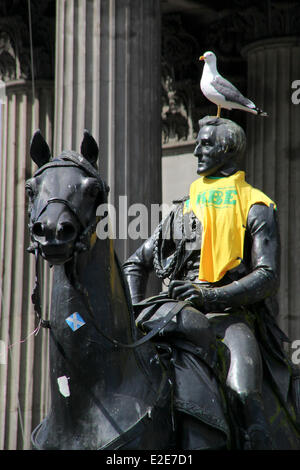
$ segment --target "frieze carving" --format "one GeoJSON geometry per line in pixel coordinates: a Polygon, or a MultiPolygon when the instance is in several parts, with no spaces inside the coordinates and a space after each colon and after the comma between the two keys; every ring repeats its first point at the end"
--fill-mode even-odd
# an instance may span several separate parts
{"type": "Polygon", "coordinates": [[[197,134],[197,120],[193,119],[196,114],[195,109],[197,105],[197,93],[199,96],[199,82],[197,87],[198,64],[199,48],[196,38],[186,32],[182,24],[180,15],[167,15],[163,19],[162,72],[162,144],[173,143],[184,141],[194,140],[197,134]]]}
{"type": "Polygon", "coordinates": [[[232,26],[228,34],[215,22],[201,25],[197,37],[186,31],[189,22],[184,23],[182,14],[171,14],[163,16],[162,30],[162,145],[194,142],[198,133],[198,117],[215,112],[215,108],[204,97],[200,90],[199,84],[203,65],[199,63],[199,56],[207,50],[213,49],[216,53],[220,62],[220,69],[241,91],[245,92],[245,62],[238,50],[238,42],[231,38],[232,26]]]}
{"type": "Polygon", "coordinates": [[[244,41],[245,43],[271,37],[278,37],[299,35],[300,17],[300,7],[299,2],[268,2],[268,8],[266,8],[262,2],[257,3],[256,7],[252,5],[248,8],[240,11],[238,15],[233,15],[232,20],[233,24],[239,29],[243,28],[244,34],[244,41]]]}
{"type": "Polygon", "coordinates": [[[235,54],[240,52],[242,48],[252,42],[264,39],[291,36],[298,36],[300,31],[300,6],[299,2],[293,1],[275,1],[263,2],[256,0],[252,1],[246,0],[235,0],[231,5],[230,9],[224,10],[219,12],[218,19],[205,26],[206,34],[206,42],[210,44],[222,54],[227,55],[229,52],[235,54]]]}
{"type": "Polygon", "coordinates": [[[17,48],[14,40],[12,36],[9,31],[5,30],[0,23],[0,78],[5,81],[12,80],[19,76],[21,74],[17,71],[20,69],[19,60],[17,52],[17,48]]]}
{"type": "MultiPolygon", "coordinates": [[[[6,81],[24,79],[31,79],[30,31],[29,26],[28,3],[20,0],[11,1],[5,0],[0,6],[0,79],[6,81]]],[[[32,35],[33,39],[34,61],[34,70],[35,78],[42,79],[51,79],[54,75],[54,55],[55,45],[54,41],[55,29],[55,12],[53,0],[44,1],[31,0],[32,35]]]]}
{"type": "Polygon", "coordinates": [[[5,81],[20,79],[27,79],[30,75],[30,56],[29,49],[25,48],[22,42],[22,38],[24,35],[24,25],[21,20],[21,18],[16,17],[14,18],[4,18],[0,20],[0,78],[5,81]]]}
{"type": "Polygon", "coordinates": [[[167,143],[174,141],[187,140],[191,133],[191,129],[189,124],[190,118],[188,115],[188,108],[177,92],[173,78],[168,76],[162,80],[163,92],[164,90],[163,97],[162,117],[163,125],[162,129],[163,135],[163,143],[167,143]]]}

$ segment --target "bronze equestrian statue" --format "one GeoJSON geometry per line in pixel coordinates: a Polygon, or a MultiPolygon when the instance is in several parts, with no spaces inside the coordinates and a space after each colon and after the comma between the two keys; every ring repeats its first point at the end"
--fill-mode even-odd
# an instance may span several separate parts
{"type": "MultiPolygon", "coordinates": [[[[41,326],[48,328],[50,339],[51,406],[47,416],[32,433],[32,442],[35,449],[90,449],[94,450],[171,449],[188,449],[299,448],[299,378],[284,353],[280,343],[286,338],[276,325],[270,305],[278,284],[278,230],[273,203],[266,199],[250,208],[245,227],[233,236],[243,236],[244,247],[242,259],[216,282],[205,282],[199,279],[200,267],[210,271],[212,264],[201,265],[200,248],[204,234],[200,219],[194,214],[194,203],[204,210],[224,201],[226,210],[235,204],[236,196],[232,187],[211,190],[195,197],[176,203],[175,208],[145,243],[124,265],[124,277],[115,254],[112,240],[97,238],[97,207],[106,202],[109,189],[100,176],[97,166],[98,145],[86,130],[79,153],[67,150],[55,158],[51,158],[49,147],[38,130],[32,138],[30,153],[38,169],[26,185],[29,202],[30,251],[35,255],[37,272],[33,300],[41,326]],[[39,257],[44,258],[54,269],[50,321],[43,320],[39,296],[39,257]],[[163,279],[168,277],[171,281],[168,291],[143,301],[148,272],[153,269],[163,279]]],[[[237,126],[221,119],[211,122],[209,118],[202,122],[195,154],[199,156],[199,174],[207,176],[212,185],[238,173],[238,161],[244,150],[244,136],[237,126]]]]}
{"type": "Polygon", "coordinates": [[[36,255],[37,261],[40,255],[54,267],[50,322],[43,320],[39,302],[38,276],[33,298],[36,311],[43,326],[49,328],[50,342],[51,407],[46,419],[33,431],[32,440],[34,448],[43,450],[62,449],[70,450],[163,449],[170,446],[173,435],[171,400],[172,385],[168,374],[158,361],[156,350],[150,342],[139,341],[139,334],[136,328],[121,272],[111,240],[99,240],[96,235],[97,216],[96,211],[98,205],[107,201],[108,188],[97,171],[98,147],[92,136],[86,131],[81,146],[81,154],[72,151],[63,153],[57,158],[51,159],[49,147],[38,130],[33,137],[30,150],[32,158],[39,168],[31,179],[26,182],[26,189],[29,200],[29,225],[32,242],[30,249],[36,255]],[[126,346],[137,342],[137,347],[131,348],[126,346]]]}
{"type": "Polygon", "coordinates": [[[299,449],[299,411],[299,370],[293,367],[283,349],[283,342],[288,340],[276,323],[276,304],[275,297],[279,284],[279,267],[280,245],[276,205],[268,197],[245,182],[245,173],[238,170],[246,147],[246,138],[242,128],[230,120],[207,116],[199,121],[199,132],[194,154],[198,159],[198,179],[191,185],[189,197],[174,202],[174,207],[157,228],[153,235],[124,263],[123,268],[140,328],[145,332],[150,331],[163,315],[160,310],[164,300],[186,301],[196,309],[197,313],[183,309],[160,334],[159,341],[165,340],[172,350],[170,356],[175,378],[175,405],[179,427],[180,440],[184,449],[222,448],[222,444],[239,449],[299,449]],[[216,386],[211,377],[214,370],[220,367],[220,357],[225,365],[223,371],[223,391],[227,404],[226,414],[230,430],[230,436],[218,405],[216,386]],[[148,273],[153,270],[162,279],[169,279],[168,291],[144,301],[148,273]],[[215,355],[214,342],[220,355],[215,355]]]}

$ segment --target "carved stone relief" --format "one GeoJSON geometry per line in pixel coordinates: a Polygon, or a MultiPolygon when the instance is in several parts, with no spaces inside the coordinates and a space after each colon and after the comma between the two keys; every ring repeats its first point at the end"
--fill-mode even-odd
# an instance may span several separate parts
{"type": "Polygon", "coordinates": [[[162,142],[163,144],[194,140],[195,136],[195,132],[193,120],[194,108],[197,101],[196,94],[198,67],[199,46],[195,37],[186,32],[182,24],[180,15],[169,15],[163,19],[162,71],[162,142]]]}
{"type": "MultiPolygon", "coordinates": [[[[15,0],[9,1],[5,0],[0,5],[0,79],[6,81],[24,79],[31,79],[30,31],[29,26],[29,22],[28,3],[21,0],[15,0]]],[[[54,78],[54,55],[55,45],[54,41],[55,29],[55,5],[53,0],[44,1],[31,0],[32,36],[33,40],[34,62],[34,70],[35,78],[44,79],[54,78]]]]}
{"type": "Polygon", "coordinates": [[[217,21],[210,24],[204,24],[197,29],[198,17],[195,21],[196,26],[191,33],[186,31],[188,21],[183,25],[182,16],[177,13],[163,16],[162,73],[162,145],[169,145],[186,142],[194,143],[198,132],[198,121],[202,115],[215,113],[215,107],[204,98],[200,90],[200,81],[203,63],[199,64],[199,56],[211,48],[217,54],[223,73],[236,84],[242,92],[245,87],[244,69],[240,66],[243,59],[239,55],[237,48],[237,42],[232,39],[226,28],[221,28],[217,21]]]}

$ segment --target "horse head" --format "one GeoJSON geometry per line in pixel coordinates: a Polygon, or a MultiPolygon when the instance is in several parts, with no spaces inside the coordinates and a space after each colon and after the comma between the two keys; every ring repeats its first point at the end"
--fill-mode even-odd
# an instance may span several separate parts
{"type": "Polygon", "coordinates": [[[109,189],[105,183],[100,177],[97,168],[97,163],[99,150],[96,142],[90,133],[85,130],[79,154],[73,151],[64,151],[56,158],[52,159],[49,146],[38,129],[33,136],[30,147],[30,154],[33,161],[37,164],[38,168],[33,177],[26,182],[26,192],[29,199],[29,226],[32,244],[28,251],[38,251],[44,258],[52,264],[64,264],[73,257],[74,252],[88,249],[90,235],[95,232],[96,222],[96,209],[99,204],[107,202],[107,196],[109,189]]]}

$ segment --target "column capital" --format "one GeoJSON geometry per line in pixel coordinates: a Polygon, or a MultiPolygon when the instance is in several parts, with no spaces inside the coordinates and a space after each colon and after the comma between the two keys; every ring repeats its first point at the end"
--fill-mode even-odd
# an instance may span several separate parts
{"type": "Polygon", "coordinates": [[[262,50],[266,51],[272,49],[272,50],[285,47],[289,48],[292,47],[300,47],[300,36],[285,36],[283,37],[269,38],[256,41],[253,42],[244,47],[241,51],[242,57],[246,57],[250,54],[259,52],[262,50]]]}

